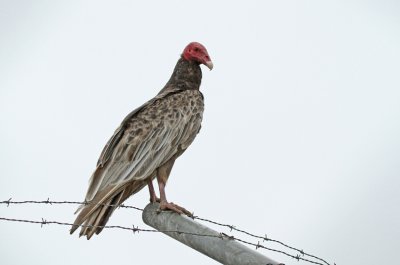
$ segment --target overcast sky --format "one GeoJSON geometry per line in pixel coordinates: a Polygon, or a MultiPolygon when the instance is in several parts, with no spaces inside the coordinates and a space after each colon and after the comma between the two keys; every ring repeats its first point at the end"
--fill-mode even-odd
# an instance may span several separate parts
{"type": "MultiPolygon", "coordinates": [[[[0,196],[0,200],[43,200],[43,199],[83,201],[89,179],[102,148],[127,113],[155,95],[167,81],[185,45],[197,40],[206,46],[214,63],[213,72],[203,67],[202,91],[205,96],[206,108],[201,132],[185,154],[176,162],[167,186],[168,198],[201,216],[229,224],[279,240],[338,264],[391,264],[398,259],[400,212],[400,4],[396,1],[208,1],[0,1],[0,196]]],[[[53,225],[45,226],[0,221],[0,255],[2,264],[169,264],[218,264],[212,260],[162,234],[141,233],[134,235],[127,231],[107,230],[89,240],[69,235],[68,227],[53,225]]],[[[28,205],[6,207],[0,204],[0,217],[73,222],[75,206],[28,205]]],[[[108,224],[148,227],[142,222],[140,212],[121,209],[114,213],[108,224]]],[[[128,204],[144,207],[149,199],[147,188],[128,200],[128,204]]],[[[298,261],[272,252],[262,250],[262,254],[290,265],[298,261]]]]}

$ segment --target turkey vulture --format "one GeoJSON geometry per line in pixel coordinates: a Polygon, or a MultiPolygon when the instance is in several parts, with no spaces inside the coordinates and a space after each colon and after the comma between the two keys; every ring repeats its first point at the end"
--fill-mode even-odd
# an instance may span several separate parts
{"type": "Polygon", "coordinates": [[[80,226],[82,226],[80,234],[90,239],[94,233],[99,234],[114,210],[128,198],[139,191],[147,185],[149,189],[151,202],[160,201],[160,210],[171,210],[181,214],[190,214],[187,210],[167,200],[165,192],[165,186],[175,161],[188,147],[192,143],[200,129],[204,107],[203,96],[199,89],[201,82],[202,72],[199,64],[205,64],[210,70],[214,67],[206,49],[201,43],[193,42],[186,46],[169,80],[161,91],[153,98],[138,108],[132,111],[122,122],[104,148],[98,160],[96,168],[90,179],[89,187],[85,198],[86,204],[79,207],[77,211],[79,213],[70,231],[71,235],[80,226]],[[160,199],[156,196],[152,182],[156,177],[160,194],[160,199]]]}

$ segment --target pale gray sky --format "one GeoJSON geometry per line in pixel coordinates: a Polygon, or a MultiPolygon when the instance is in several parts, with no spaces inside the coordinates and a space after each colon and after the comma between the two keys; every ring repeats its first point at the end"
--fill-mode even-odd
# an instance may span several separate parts
{"type": "MultiPolygon", "coordinates": [[[[204,217],[227,223],[286,242],[337,264],[389,264],[398,259],[400,206],[400,4],[396,1],[148,1],[4,1],[0,2],[0,153],[1,165],[0,200],[11,198],[18,200],[83,200],[89,178],[102,148],[126,114],[156,94],[167,81],[182,50],[190,41],[199,41],[206,46],[216,68],[210,72],[204,67],[202,90],[205,96],[206,109],[201,132],[191,147],[176,163],[167,187],[168,198],[204,217]]],[[[68,234],[68,227],[52,225],[42,228],[38,225],[2,222],[0,226],[0,257],[3,264],[165,264],[218,264],[212,260],[161,234],[133,233],[107,229],[89,241],[68,234]]],[[[75,206],[0,206],[0,217],[73,222],[75,206]]],[[[145,227],[138,212],[121,209],[115,212],[108,224],[145,227]]],[[[144,190],[130,199],[129,203],[143,208],[148,201],[148,191],[144,190]]],[[[265,255],[287,264],[298,262],[276,253],[262,251],[265,255]]]]}

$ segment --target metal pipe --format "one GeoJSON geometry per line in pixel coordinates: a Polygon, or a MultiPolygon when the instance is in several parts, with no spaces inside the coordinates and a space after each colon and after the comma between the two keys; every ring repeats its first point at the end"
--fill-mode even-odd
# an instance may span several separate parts
{"type": "Polygon", "coordinates": [[[190,218],[170,211],[165,211],[159,212],[159,203],[149,203],[144,210],[142,216],[144,223],[192,248],[225,265],[268,265],[266,264],[276,265],[281,264],[267,257],[266,257],[234,240],[230,239],[229,237],[196,222],[190,218]],[[184,233],[174,232],[170,231],[179,231],[184,233]]]}

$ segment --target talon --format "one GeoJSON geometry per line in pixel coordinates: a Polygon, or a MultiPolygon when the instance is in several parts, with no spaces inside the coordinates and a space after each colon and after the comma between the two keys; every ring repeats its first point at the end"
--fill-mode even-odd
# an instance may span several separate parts
{"type": "Polygon", "coordinates": [[[192,217],[192,213],[185,209],[185,208],[178,205],[172,202],[161,202],[160,205],[160,210],[170,210],[175,212],[179,214],[184,214],[190,217],[192,217]]]}
{"type": "Polygon", "coordinates": [[[183,214],[183,213],[178,207],[177,208],[175,204],[166,202],[161,202],[160,205],[160,210],[170,210],[175,212],[179,214],[183,214]]]}

